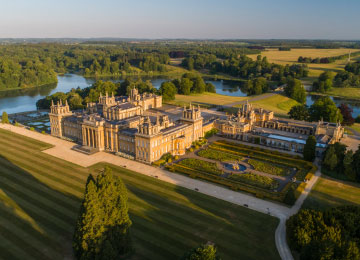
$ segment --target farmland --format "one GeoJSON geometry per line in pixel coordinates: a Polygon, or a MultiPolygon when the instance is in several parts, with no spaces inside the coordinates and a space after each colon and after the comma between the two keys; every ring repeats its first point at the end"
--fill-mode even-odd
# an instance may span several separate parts
{"type": "MultiPolygon", "coordinates": [[[[292,49],[289,51],[280,51],[277,49],[267,49],[260,54],[267,57],[270,63],[272,62],[284,65],[288,64],[297,63],[298,58],[299,56],[315,58],[320,57],[330,57],[337,56],[349,53],[349,49],[342,48],[338,49],[314,49],[303,48],[299,49],[292,49]]],[[[309,70],[309,80],[319,76],[322,72],[327,70],[338,71],[342,70],[345,66],[347,62],[345,58],[344,60],[337,60],[336,62],[327,64],[308,64],[309,70]]],[[[253,59],[258,55],[247,55],[253,59]]],[[[351,49],[352,52],[360,51],[357,49],[351,49]]],[[[353,56],[354,60],[357,58],[353,56]]]]}

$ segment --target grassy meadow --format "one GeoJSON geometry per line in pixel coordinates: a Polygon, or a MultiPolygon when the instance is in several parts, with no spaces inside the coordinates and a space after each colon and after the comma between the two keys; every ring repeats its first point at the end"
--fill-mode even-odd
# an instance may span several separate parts
{"type": "MultiPolygon", "coordinates": [[[[267,57],[270,63],[271,62],[283,65],[297,63],[297,61],[299,56],[315,58],[320,57],[330,57],[337,56],[349,53],[349,49],[342,48],[336,49],[309,49],[306,48],[302,49],[292,49],[289,51],[280,51],[277,49],[267,49],[260,54],[267,57]]],[[[346,64],[347,60],[343,59],[344,60],[338,60],[333,63],[325,64],[307,64],[309,68],[309,79],[311,82],[314,78],[319,76],[322,72],[327,70],[338,71],[343,70],[346,64]]],[[[257,54],[254,55],[247,55],[253,59],[256,59],[257,54]]],[[[360,51],[357,49],[351,49],[352,52],[360,51]]],[[[358,56],[352,58],[355,62],[358,56]]]]}
{"type": "MultiPolygon", "coordinates": [[[[325,93],[327,94],[325,95],[330,95],[340,97],[352,99],[359,99],[360,97],[360,88],[333,88],[325,93]]],[[[321,93],[315,93],[315,92],[312,94],[323,94],[321,93]]]]}
{"type": "MultiPolygon", "coordinates": [[[[274,240],[274,233],[278,222],[276,218],[263,214],[183,188],[112,165],[110,165],[114,173],[122,178],[129,191],[129,212],[133,225],[131,229],[136,254],[131,259],[178,259],[184,252],[201,243],[212,241],[217,245],[220,256],[224,259],[279,259],[274,240]]],[[[50,146],[49,145],[0,129],[0,241],[1,259],[72,259],[72,237],[88,174],[92,173],[96,174],[104,168],[105,164],[96,164],[89,168],[84,168],[40,152],[50,146]]]]}
{"type": "MultiPolygon", "coordinates": [[[[260,108],[264,108],[265,110],[269,110],[273,111],[276,116],[283,117],[288,117],[287,113],[291,108],[293,106],[299,104],[298,102],[292,99],[282,95],[278,94],[274,94],[274,95],[257,100],[253,101],[249,100],[254,107],[260,108]]],[[[240,107],[243,105],[239,104],[241,105],[237,105],[234,107],[240,107]]]]}
{"type": "Polygon", "coordinates": [[[189,105],[190,101],[193,104],[199,104],[205,106],[220,105],[224,105],[236,102],[239,102],[247,99],[250,97],[238,97],[223,95],[214,93],[204,92],[206,93],[198,94],[184,95],[176,94],[175,99],[176,100],[168,101],[166,103],[179,106],[189,105]]]}
{"type": "Polygon", "coordinates": [[[360,184],[351,182],[347,182],[334,179],[324,175],[322,175],[317,182],[302,206],[304,208],[320,209],[324,209],[336,206],[345,205],[356,205],[360,206],[360,184]]]}

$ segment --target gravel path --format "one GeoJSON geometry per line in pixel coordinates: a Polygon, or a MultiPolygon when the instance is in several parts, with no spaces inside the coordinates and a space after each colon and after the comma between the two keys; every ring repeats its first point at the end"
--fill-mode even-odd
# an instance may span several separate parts
{"type": "Polygon", "coordinates": [[[287,207],[283,205],[268,201],[263,200],[243,193],[238,192],[209,183],[187,177],[158,168],[143,164],[139,162],[119,157],[105,152],[101,152],[91,155],[86,155],[72,150],[74,143],[54,137],[11,125],[0,123],[0,128],[13,132],[54,145],[55,146],[42,152],[85,167],[90,166],[99,162],[105,162],[120,166],[124,166],[128,169],[153,177],[155,177],[161,180],[193,190],[197,188],[199,192],[211,196],[242,206],[246,204],[248,208],[261,212],[265,214],[270,214],[280,219],[280,223],[275,233],[275,240],[277,248],[282,259],[290,260],[293,259],[289,248],[286,241],[286,219],[298,211],[320,175],[319,169],[313,178],[309,182],[305,190],[292,208],[287,207]]]}

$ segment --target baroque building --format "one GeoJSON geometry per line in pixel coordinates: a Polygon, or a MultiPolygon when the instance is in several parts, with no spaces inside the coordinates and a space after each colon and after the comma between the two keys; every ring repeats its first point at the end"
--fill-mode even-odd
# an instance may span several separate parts
{"type": "Polygon", "coordinates": [[[213,128],[218,129],[218,134],[224,137],[262,145],[274,148],[292,151],[301,153],[309,135],[314,135],[316,139],[316,155],[320,157],[328,145],[340,141],[344,133],[344,129],[339,123],[317,122],[309,122],[278,118],[274,117],[274,113],[260,108],[254,108],[248,102],[239,109],[236,115],[227,115],[224,119],[219,118],[205,122],[199,106],[184,107],[180,119],[174,122],[166,114],[158,112],[153,113],[154,109],[162,108],[162,97],[147,93],[140,95],[135,87],[131,92],[129,97],[109,95],[100,95],[98,103],[88,103],[85,111],[74,113],[70,111],[68,103],[63,104],[60,100],[57,104],[52,103],[49,115],[50,119],[51,134],[58,137],[70,139],[80,144],[75,150],[89,154],[100,151],[114,152],[118,155],[148,163],[154,162],[167,153],[174,155],[183,155],[187,149],[191,147],[192,143],[203,137],[205,133],[213,128]]]}
{"type": "Polygon", "coordinates": [[[80,113],[75,113],[71,112],[67,103],[63,104],[59,101],[56,105],[52,103],[49,115],[52,135],[63,138],[67,138],[77,142],[82,145],[76,149],[86,153],[91,153],[99,151],[110,151],[126,157],[149,163],[160,159],[163,154],[170,153],[173,155],[180,155],[184,154],[186,149],[191,147],[193,142],[200,139],[204,135],[204,131],[210,130],[212,125],[207,124],[203,128],[203,120],[199,106],[184,107],[181,118],[175,122],[171,121],[167,115],[163,114],[154,115],[146,111],[152,108],[160,108],[162,105],[162,97],[148,93],[140,95],[137,89],[133,88],[129,97],[118,97],[106,95],[104,96],[100,95],[98,103],[88,103],[86,110],[80,113]]]}
{"type": "Polygon", "coordinates": [[[302,153],[308,137],[312,134],[316,139],[316,155],[320,157],[328,145],[340,141],[344,133],[344,128],[338,123],[330,123],[321,121],[317,122],[308,122],[289,119],[275,118],[272,111],[267,111],[261,108],[254,108],[248,102],[238,109],[237,115],[228,115],[226,119],[214,121],[215,127],[219,130],[219,134],[225,137],[267,146],[274,148],[292,151],[302,153]]]}

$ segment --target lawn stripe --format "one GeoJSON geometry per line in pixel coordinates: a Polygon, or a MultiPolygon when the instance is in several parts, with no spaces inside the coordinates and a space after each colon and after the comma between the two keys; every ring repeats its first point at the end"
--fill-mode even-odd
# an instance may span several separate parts
{"type": "Polygon", "coordinates": [[[72,223],[72,221],[77,215],[77,211],[70,211],[57,204],[57,202],[49,200],[49,197],[44,197],[40,195],[33,191],[29,190],[24,187],[22,187],[16,183],[10,181],[2,176],[1,180],[2,182],[2,189],[9,191],[26,200],[26,199],[31,203],[35,204],[46,211],[51,212],[58,217],[60,217],[67,222],[72,223]]]}
{"type": "Polygon", "coordinates": [[[66,195],[60,193],[60,192],[53,190],[46,186],[46,184],[41,183],[31,175],[28,173],[22,173],[18,171],[12,169],[11,165],[5,165],[0,158],[0,164],[3,166],[0,173],[3,177],[16,183],[39,194],[44,197],[56,202],[58,204],[67,209],[72,211],[77,210],[80,200],[76,200],[72,197],[66,197],[66,195]]]}
{"type": "Polygon", "coordinates": [[[7,260],[12,259],[25,260],[23,259],[29,260],[36,259],[24,252],[24,248],[20,247],[18,243],[13,243],[8,237],[4,237],[0,231],[0,242],[1,240],[0,246],[0,250],[1,254],[0,255],[0,259],[7,260]]]}
{"type": "Polygon", "coordinates": [[[54,257],[61,259],[61,255],[58,251],[53,248],[50,250],[47,248],[49,247],[48,243],[38,240],[37,237],[32,234],[33,232],[28,233],[10,221],[0,216],[0,222],[3,228],[7,230],[7,234],[11,233],[21,238],[20,242],[26,247],[31,249],[31,251],[35,251],[35,254],[36,258],[50,259],[54,257]]]}

